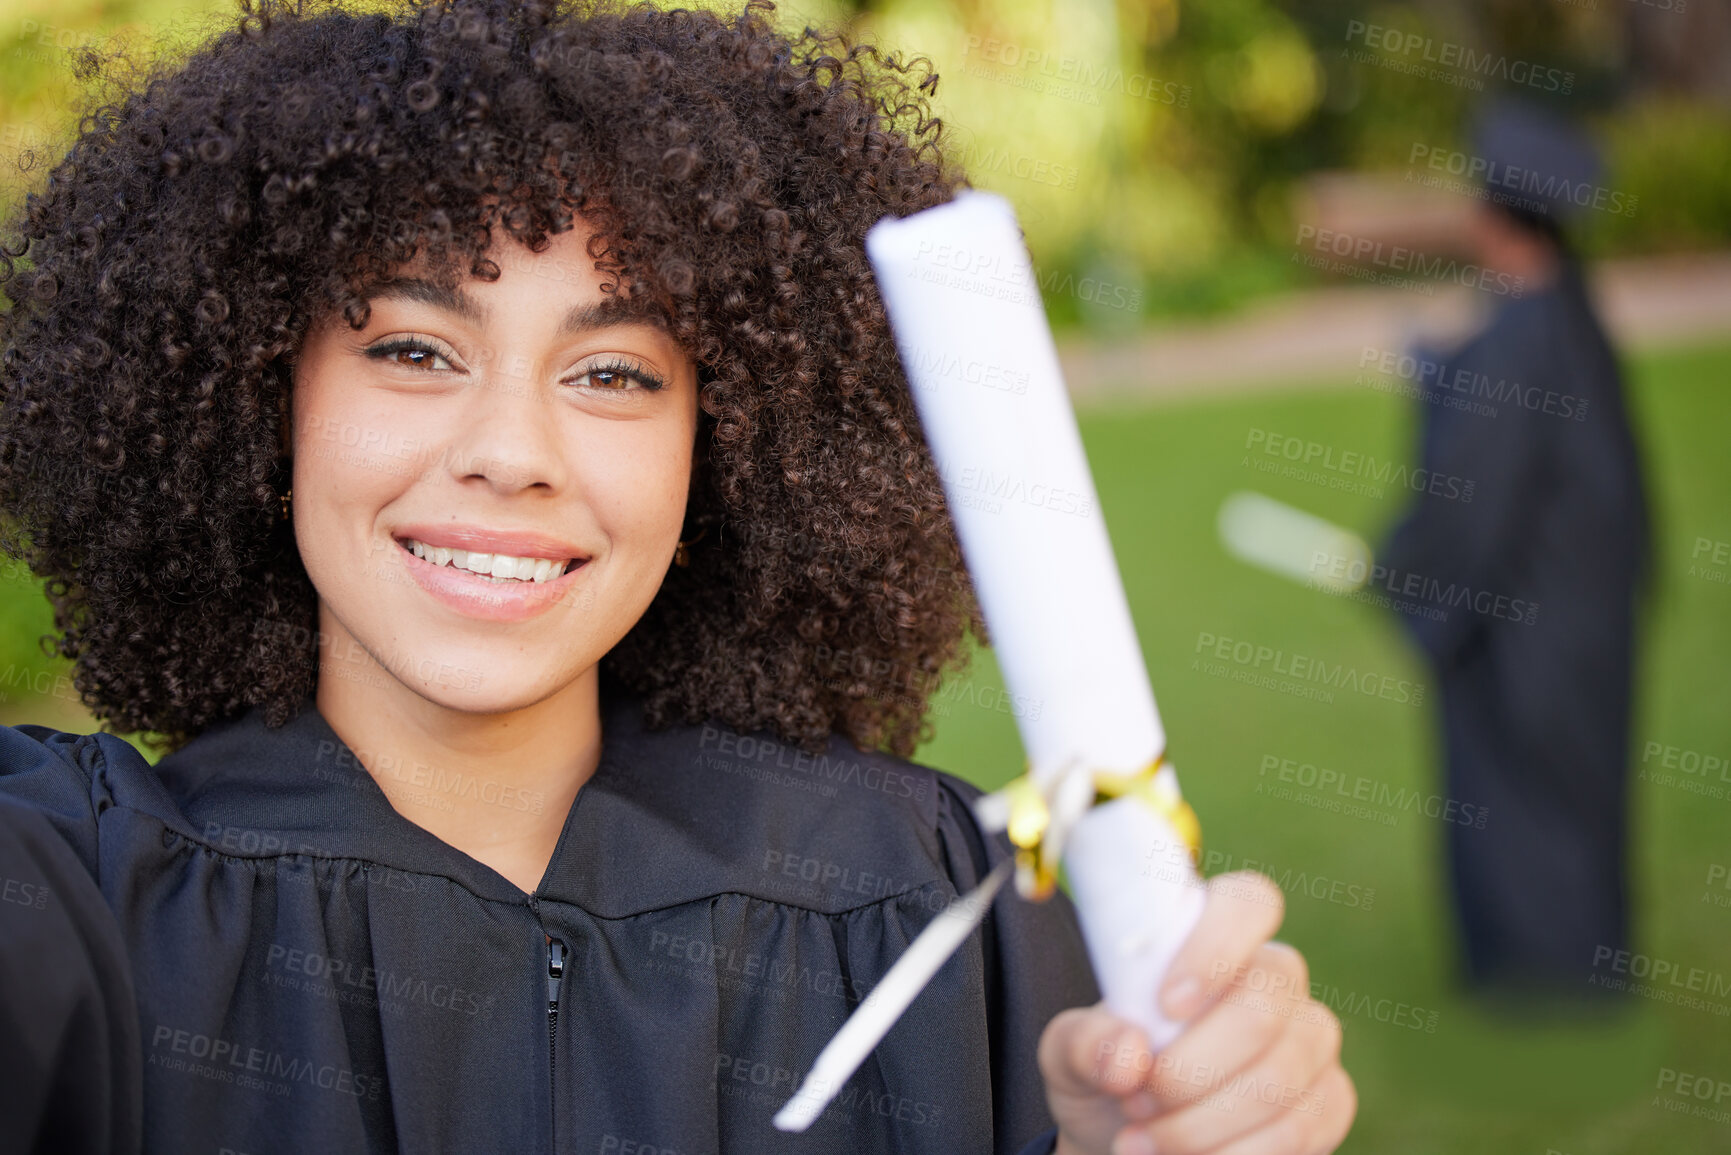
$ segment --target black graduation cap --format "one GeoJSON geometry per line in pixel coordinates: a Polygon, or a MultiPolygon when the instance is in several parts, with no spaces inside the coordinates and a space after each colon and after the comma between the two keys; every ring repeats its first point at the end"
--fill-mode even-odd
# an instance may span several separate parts
{"type": "Polygon", "coordinates": [[[1563,223],[1585,212],[1608,195],[1599,183],[1603,169],[1596,146],[1576,124],[1529,102],[1508,97],[1493,98],[1482,107],[1474,131],[1474,153],[1484,163],[1483,182],[1490,199],[1563,223]]]}

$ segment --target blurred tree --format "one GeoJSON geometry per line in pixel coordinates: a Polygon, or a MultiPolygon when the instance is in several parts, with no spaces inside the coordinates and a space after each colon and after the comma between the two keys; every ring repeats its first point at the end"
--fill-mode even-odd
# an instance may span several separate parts
{"type": "Polygon", "coordinates": [[[1731,6],[1720,0],[1689,3],[1685,0],[1656,0],[1652,3],[1630,2],[1623,13],[1628,45],[1628,67],[1637,92],[1680,96],[1713,103],[1722,108],[1731,108],[1731,6]]]}
{"type": "MultiPolygon", "coordinates": [[[[1410,75],[1350,32],[1371,23],[1573,73],[1569,91],[1550,98],[1570,114],[1589,118],[1607,148],[1611,185],[1640,202],[1633,216],[1594,215],[1584,240],[1593,254],[1634,253],[1726,244],[1731,238],[1731,5],[1720,0],[963,0],[784,0],[777,12],[785,25],[842,25],[893,50],[930,57],[941,77],[936,106],[953,131],[952,149],[978,185],[1008,195],[1022,217],[1055,321],[1124,326],[1147,314],[1216,311],[1317,276],[1293,261],[1293,193],[1318,170],[1405,171],[1415,144],[1460,148],[1476,93],[1463,83],[1410,75]]],[[[10,0],[0,39],[0,208],[63,147],[82,96],[72,74],[73,50],[89,46],[177,52],[238,12],[236,0],[10,0]]],[[[693,0],[704,8],[735,11],[741,0],[693,0]]],[[[387,0],[348,0],[382,8],[387,0]]]]}

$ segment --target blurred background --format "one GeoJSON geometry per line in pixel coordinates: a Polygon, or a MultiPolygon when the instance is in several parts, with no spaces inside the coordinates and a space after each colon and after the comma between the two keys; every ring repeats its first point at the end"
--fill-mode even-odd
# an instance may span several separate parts
{"type": "MultiPolygon", "coordinates": [[[[1731,1151],[1731,355],[1731,7],[1722,0],[899,0],[813,2],[781,5],[786,23],[841,24],[889,49],[930,58],[955,161],[1015,205],[1025,228],[1177,766],[1205,826],[1208,873],[1248,866],[1269,872],[1288,892],[1285,937],[1308,954],[1316,995],[1340,1014],[1363,1106],[1345,1152],[1587,1155],[1731,1151]],[[1500,302],[1445,271],[1472,259],[1468,225],[1479,195],[1471,128],[1480,101],[1511,91],[1586,128],[1603,161],[1590,203],[1570,224],[1596,303],[1619,352],[1652,510],[1653,585],[1640,624],[1628,765],[1632,949],[1617,976],[1649,983],[1607,1014],[1529,1022],[1464,994],[1443,850],[1450,826],[1433,672],[1386,609],[1247,566],[1222,546],[1216,515],[1231,494],[1252,489],[1379,541],[1414,499],[1408,486],[1336,464],[1353,457],[1416,465],[1421,405],[1380,369],[1386,354],[1471,333],[1500,302]],[[1422,695],[1308,694],[1238,679],[1218,648],[1222,638],[1429,689],[1422,695]],[[1345,257],[1321,238],[1352,237],[1345,257]]],[[[149,51],[176,52],[231,3],[0,0],[0,156],[49,162],[72,128],[71,49],[119,36],[149,51]]],[[[39,588],[11,562],[0,599],[0,721],[93,730],[64,670],[38,643],[52,624],[39,588]]],[[[919,760],[994,787],[1021,771],[1021,746],[990,652],[979,652],[970,677],[940,690],[919,760]]],[[[0,164],[0,200],[11,205],[26,175],[0,164]]]]}

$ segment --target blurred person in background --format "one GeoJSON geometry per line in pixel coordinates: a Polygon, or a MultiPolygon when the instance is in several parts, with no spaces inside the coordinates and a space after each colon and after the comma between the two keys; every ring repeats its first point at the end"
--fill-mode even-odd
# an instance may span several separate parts
{"type": "Polygon", "coordinates": [[[1448,795],[1488,813],[1483,826],[1448,824],[1450,880],[1463,939],[1466,983],[1488,997],[1530,1007],[1535,996],[1568,1002],[1596,995],[1594,952],[1627,947],[1629,916],[1625,871],[1627,760],[1637,589],[1647,559],[1647,505],[1616,356],[1590,302],[1562,221],[1594,197],[1599,170],[1595,151],[1573,127],[1534,107],[1498,102],[1481,114],[1473,149],[1486,184],[1468,232],[1474,259],[1510,293],[1497,297],[1485,326],[1452,351],[1418,350],[1425,388],[1420,454],[1427,476],[1450,476],[1474,485],[1472,501],[1424,491],[1393,531],[1381,555],[1406,626],[1435,667],[1441,701],[1448,795]]]}

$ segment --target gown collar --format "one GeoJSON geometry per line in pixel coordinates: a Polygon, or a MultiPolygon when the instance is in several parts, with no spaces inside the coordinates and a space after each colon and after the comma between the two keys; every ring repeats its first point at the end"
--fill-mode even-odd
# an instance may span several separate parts
{"type": "MultiPolygon", "coordinates": [[[[940,802],[936,771],[882,752],[862,751],[833,733],[823,754],[810,756],[760,730],[743,736],[720,723],[684,724],[652,731],[643,727],[641,698],[621,690],[601,694],[603,746],[599,767],[578,793],[534,899],[575,904],[601,917],[622,917],[726,892],[741,892],[834,914],[945,878],[936,828],[940,802]],[[785,867],[815,858],[829,885],[807,886],[785,867]]],[[[152,782],[117,800],[151,812],[190,839],[234,858],[266,858],[289,854],[361,861],[411,873],[445,877],[484,899],[521,904],[531,897],[494,870],[399,814],[372,776],[308,698],[283,727],[269,728],[259,707],[205,732],[156,764],[152,782]]],[[[498,805],[530,807],[534,799],[506,793],[500,784],[450,776],[434,791],[477,795],[498,805]]],[[[401,766],[386,771],[433,788],[430,768],[401,766]]]]}

